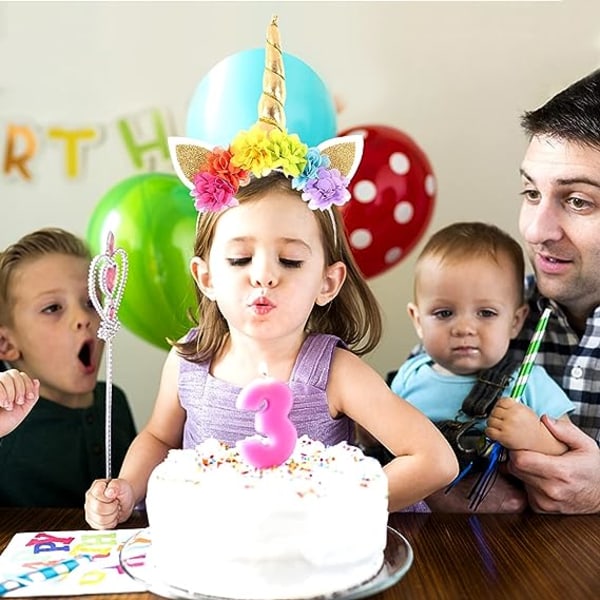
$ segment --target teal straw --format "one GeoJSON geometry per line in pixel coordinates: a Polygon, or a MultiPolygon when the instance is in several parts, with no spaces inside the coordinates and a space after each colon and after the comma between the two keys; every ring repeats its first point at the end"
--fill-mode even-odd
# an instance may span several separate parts
{"type": "Polygon", "coordinates": [[[548,306],[543,312],[537,324],[531,341],[528,347],[523,361],[519,369],[515,383],[511,392],[510,397],[520,401],[524,393],[529,376],[533,368],[538,351],[552,311],[548,306]]]}

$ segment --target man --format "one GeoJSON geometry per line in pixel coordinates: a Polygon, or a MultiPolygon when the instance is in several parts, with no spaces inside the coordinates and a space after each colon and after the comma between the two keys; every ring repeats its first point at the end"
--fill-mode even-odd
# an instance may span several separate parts
{"type": "Polygon", "coordinates": [[[508,470],[525,483],[529,503],[535,511],[570,513],[600,513],[600,325],[600,70],[596,70],[559,93],[541,107],[524,115],[521,124],[531,139],[521,166],[523,203],[520,211],[519,227],[535,276],[530,279],[530,316],[514,347],[523,354],[543,307],[549,304],[554,310],[543,339],[537,360],[561,386],[576,406],[571,423],[559,423],[543,417],[548,429],[570,449],[563,456],[553,457],[526,451],[511,452],[508,470]]]}
{"type": "MultiPolygon", "coordinates": [[[[543,421],[551,433],[569,448],[563,455],[555,456],[524,450],[512,451],[505,469],[521,481],[525,489],[503,476],[499,477],[479,508],[478,512],[516,512],[524,510],[528,503],[534,511],[571,514],[600,512],[600,321],[600,69],[564,89],[539,108],[524,114],[521,123],[530,140],[521,167],[523,190],[519,227],[534,274],[528,278],[527,292],[530,311],[523,329],[512,345],[512,352],[522,359],[544,308],[549,305],[553,310],[538,353],[536,362],[544,367],[576,405],[569,422],[555,421],[544,416],[543,421]]],[[[447,495],[441,490],[426,500],[433,511],[468,512],[468,496],[476,477],[468,477],[447,495]]]]}

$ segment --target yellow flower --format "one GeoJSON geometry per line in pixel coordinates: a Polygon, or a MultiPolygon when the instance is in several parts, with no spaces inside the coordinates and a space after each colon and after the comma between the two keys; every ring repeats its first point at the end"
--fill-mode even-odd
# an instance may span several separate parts
{"type": "Polygon", "coordinates": [[[307,161],[306,157],[308,150],[308,146],[301,142],[297,134],[287,135],[289,134],[276,130],[272,130],[269,134],[269,138],[271,143],[270,148],[272,155],[273,169],[281,169],[286,176],[296,177],[303,171],[307,161]]]}
{"type": "Polygon", "coordinates": [[[230,147],[232,154],[231,164],[244,170],[251,171],[256,177],[260,177],[266,174],[273,168],[271,154],[269,151],[269,141],[265,131],[255,124],[250,130],[240,132],[233,141],[230,147]]]}

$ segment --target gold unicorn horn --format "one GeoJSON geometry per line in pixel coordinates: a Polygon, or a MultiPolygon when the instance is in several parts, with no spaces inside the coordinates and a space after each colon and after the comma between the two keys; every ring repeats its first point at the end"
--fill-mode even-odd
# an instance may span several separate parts
{"type": "Polygon", "coordinates": [[[284,108],[286,92],[285,87],[285,74],[279,32],[277,23],[278,17],[274,15],[267,29],[265,64],[262,91],[258,106],[259,122],[266,130],[277,129],[284,132],[286,125],[284,108]]]}

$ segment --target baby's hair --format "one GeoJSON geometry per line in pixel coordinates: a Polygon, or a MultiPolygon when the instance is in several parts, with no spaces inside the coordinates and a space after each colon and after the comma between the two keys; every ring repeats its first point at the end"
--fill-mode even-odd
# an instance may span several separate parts
{"type": "MultiPolygon", "coordinates": [[[[324,306],[314,306],[307,322],[306,331],[332,334],[341,338],[355,354],[362,355],[372,351],[379,342],[382,332],[382,318],[377,300],[358,269],[345,236],[344,223],[336,207],[330,207],[330,214],[320,210],[310,211],[315,215],[322,237],[326,266],[338,261],[344,262],[347,269],[346,279],[339,293],[333,301],[324,306]]],[[[180,355],[193,362],[201,362],[217,354],[227,340],[228,327],[215,302],[211,301],[197,288],[198,313],[189,315],[197,329],[195,335],[180,343],[173,343],[180,355]]],[[[291,188],[290,180],[277,171],[267,176],[254,179],[238,191],[236,198],[240,204],[259,201],[268,192],[273,191],[295,195],[300,200],[300,194],[291,188]]],[[[197,224],[194,254],[207,262],[214,236],[215,227],[221,213],[200,213],[197,224]]]]}
{"type": "Polygon", "coordinates": [[[416,299],[417,282],[421,274],[421,267],[425,260],[433,258],[439,260],[440,264],[455,264],[475,258],[489,258],[499,264],[499,256],[506,256],[513,266],[514,270],[515,283],[519,299],[524,300],[524,287],[525,265],[523,251],[518,242],[507,233],[494,225],[481,222],[457,222],[441,229],[432,235],[423,248],[416,261],[414,285],[414,294],[416,299]]]}
{"type": "Polygon", "coordinates": [[[12,306],[11,297],[11,280],[14,273],[26,261],[50,254],[62,254],[90,260],[91,256],[90,250],[84,241],[75,235],[65,230],[58,228],[43,228],[25,235],[16,242],[8,246],[4,251],[0,252],[0,323],[10,323],[10,310],[12,306]]]}

